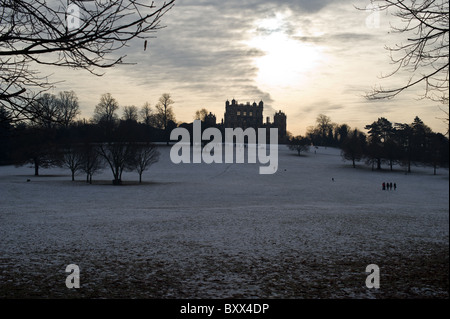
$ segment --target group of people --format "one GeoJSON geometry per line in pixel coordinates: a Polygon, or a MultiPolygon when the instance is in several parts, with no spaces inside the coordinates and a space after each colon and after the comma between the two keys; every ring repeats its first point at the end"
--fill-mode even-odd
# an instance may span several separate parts
{"type": "Polygon", "coordinates": [[[396,183],[388,182],[387,183],[383,182],[382,185],[382,190],[392,190],[392,189],[396,190],[397,186],[396,183]]]}

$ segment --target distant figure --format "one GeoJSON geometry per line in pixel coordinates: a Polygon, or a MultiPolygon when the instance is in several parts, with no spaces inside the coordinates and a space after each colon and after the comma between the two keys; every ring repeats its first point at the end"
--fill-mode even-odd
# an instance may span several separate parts
{"type": "Polygon", "coordinates": [[[30,182],[32,180],[28,179],[27,178],[27,182],[30,182]]]}
{"type": "Polygon", "coordinates": [[[333,183],[334,182],[334,178],[332,178],[333,183]]]}
{"type": "Polygon", "coordinates": [[[392,190],[393,185],[391,181],[389,185],[390,190],[392,190]]]}
{"type": "Polygon", "coordinates": [[[397,187],[395,182],[393,185],[394,186],[394,190],[396,190],[397,187]]]}
{"type": "Polygon", "coordinates": [[[385,187],[385,183],[383,181],[382,186],[382,190],[383,190],[387,189],[385,187]]]}

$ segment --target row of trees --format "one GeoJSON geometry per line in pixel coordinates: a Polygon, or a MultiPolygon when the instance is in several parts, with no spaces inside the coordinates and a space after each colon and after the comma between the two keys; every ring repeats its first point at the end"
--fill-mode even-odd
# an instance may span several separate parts
{"type": "Polygon", "coordinates": [[[323,114],[319,114],[316,119],[316,126],[312,126],[308,127],[306,132],[306,136],[314,145],[319,146],[331,146],[340,147],[349,135],[351,131],[350,125],[344,124],[337,124],[332,122],[331,118],[323,114]]]}
{"type": "Polygon", "coordinates": [[[391,171],[396,163],[406,167],[406,172],[411,172],[411,166],[415,164],[432,166],[435,174],[438,167],[449,167],[449,139],[442,134],[433,132],[419,117],[415,117],[412,123],[392,123],[383,117],[366,126],[367,134],[357,129],[352,129],[346,124],[339,125],[333,123],[329,117],[321,114],[316,119],[316,126],[308,129],[305,137],[299,136],[290,138],[289,149],[297,151],[299,155],[309,149],[310,145],[332,146],[341,148],[343,158],[352,162],[353,167],[356,167],[356,162],[363,160],[374,169],[380,170],[383,164],[387,164],[391,171]]]}
{"type": "Polygon", "coordinates": [[[433,132],[419,117],[415,117],[413,122],[409,124],[405,123],[392,123],[383,117],[364,128],[368,130],[368,139],[366,147],[363,150],[363,154],[367,157],[367,161],[374,167],[381,169],[382,162],[387,163],[391,171],[394,164],[399,163],[406,167],[407,172],[411,172],[411,164],[416,163],[430,165],[434,168],[435,175],[437,167],[448,167],[449,157],[449,140],[442,134],[433,132]]]}
{"type": "Polygon", "coordinates": [[[143,172],[159,159],[159,154],[153,142],[165,140],[172,127],[176,126],[174,113],[171,105],[174,103],[169,94],[163,94],[155,108],[155,112],[147,102],[139,111],[135,106],[124,106],[121,119],[118,114],[119,105],[110,93],[102,95],[99,102],[96,106],[91,120],[78,121],[76,116],[80,114],[78,100],[75,92],[71,91],[54,95],[46,93],[32,102],[34,111],[32,118],[20,121],[13,121],[5,108],[0,107],[0,115],[2,119],[0,127],[0,163],[21,165],[32,164],[35,171],[35,175],[39,175],[39,169],[55,166],[70,168],[73,181],[77,173],[82,172],[86,173],[86,181],[91,183],[93,175],[105,167],[109,167],[113,175],[113,184],[121,184],[123,171],[137,171],[141,183],[143,172]],[[143,120],[138,122],[138,115],[143,120]]]}
{"type": "MultiPolygon", "coordinates": [[[[39,174],[39,167],[62,166],[71,169],[73,181],[77,172],[82,171],[86,174],[86,181],[91,183],[93,174],[105,167],[110,168],[114,178],[114,184],[120,184],[123,170],[137,171],[141,182],[143,172],[159,158],[152,141],[169,141],[170,131],[177,126],[172,106],[174,102],[169,94],[163,94],[153,109],[148,102],[139,109],[134,105],[123,107],[122,117],[118,116],[119,102],[108,93],[102,95],[99,102],[95,107],[92,119],[88,121],[77,121],[76,117],[80,114],[77,95],[72,91],[65,91],[54,95],[46,93],[32,103],[35,115],[28,120],[19,122],[8,121],[9,114],[4,108],[0,108],[1,123],[0,128],[0,161],[4,163],[14,163],[20,165],[31,163],[35,169],[35,175],[39,174]]],[[[383,117],[365,127],[367,135],[357,129],[351,129],[348,124],[334,124],[328,116],[321,114],[316,118],[316,126],[309,127],[305,136],[290,136],[289,147],[300,154],[308,150],[311,145],[333,146],[341,148],[343,158],[352,161],[354,168],[358,161],[363,160],[374,169],[381,169],[382,164],[387,163],[392,171],[394,164],[404,164],[410,173],[412,164],[424,164],[433,166],[435,174],[438,167],[448,167],[448,139],[441,134],[435,133],[416,116],[412,124],[392,123],[383,117]]],[[[194,117],[203,121],[208,112],[205,108],[197,111],[194,117]]]]}
{"type": "Polygon", "coordinates": [[[63,127],[47,129],[23,126],[16,129],[13,139],[14,145],[11,149],[10,159],[18,166],[29,164],[33,164],[35,176],[39,175],[39,169],[58,166],[66,168],[71,171],[73,182],[77,173],[83,172],[86,176],[86,182],[92,183],[92,176],[105,168],[109,168],[112,172],[114,185],[122,184],[122,172],[127,171],[134,171],[138,173],[140,182],[142,182],[142,175],[150,166],[158,161],[159,153],[156,146],[147,136],[151,136],[152,130],[136,123],[124,121],[120,121],[105,135],[104,127],[99,125],[76,123],[68,127],[63,127]]]}
{"type": "MultiPolygon", "coordinates": [[[[172,105],[174,104],[170,94],[164,93],[159,99],[154,110],[148,102],[145,102],[143,106],[140,109],[133,105],[123,107],[122,120],[127,121],[141,122],[147,125],[164,130],[170,126],[171,122],[175,123],[175,117],[172,105]]],[[[119,104],[115,98],[109,93],[101,95],[100,102],[95,106],[92,122],[95,123],[113,123],[119,121],[119,116],[117,112],[119,108],[119,104]]]]}

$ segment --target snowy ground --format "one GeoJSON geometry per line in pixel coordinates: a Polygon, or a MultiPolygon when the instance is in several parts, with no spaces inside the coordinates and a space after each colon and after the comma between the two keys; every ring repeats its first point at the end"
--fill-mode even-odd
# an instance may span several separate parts
{"type": "Polygon", "coordinates": [[[32,168],[0,167],[0,298],[228,298],[449,298],[449,172],[442,169],[433,177],[431,168],[413,167],[413,173],[406,175],[400,166],[394,171],[373,172],[361,164],[354,170],[349,162],[342,161],[338,150],[320,148],[301,157],[280,145],[278,173],[271,175],[258,175],[259,164],[171,164],[169,157],[169,148],[162,147],[160,161],[144,173],[142,186],[137,184],[137,173],[125,173],[123,186],[111,186],[111,172],[106,170],[95,176],[93,185],[84,184],[84,176],[77,176],[77,181],[71,183],[69,171],[62,169],[41,170],[42,176],[34,177],[32,168]],[[67,289],[65,267],[76,263],[80,268],[80,289],[67,289]],[[368,289],[365,284],[368,264],[377,264],[380,269],[380,290],[368,289]],[[381,182],[397,182],[397,190],[381,191],[381,182]]]}

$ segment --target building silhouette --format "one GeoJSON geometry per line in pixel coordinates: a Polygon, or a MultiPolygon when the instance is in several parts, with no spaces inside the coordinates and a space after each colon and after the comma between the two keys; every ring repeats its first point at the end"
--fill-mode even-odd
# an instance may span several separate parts
{"type": "Polygon", "coordinates": [[[246,104],[239,104],[234,98],[231,103],[227,100],[225,103],[224,126],[226,128],[235,128],[239,127],[244,130],[251,127],[255,129],[263,127],[263,101],[260,101],[259,104],[247,102],[246,104]]]}
{"type": "MultiPolygon", "coordinates": [[[[285,113],[280,110],[273,115],[273,122],[270,122],[270,117],[266,117],[266,123],[263,122],[263,113],[264,103],[263,101],[250,103],[240,104],[234,99],[231,102],[227,100],[225,103],[225,109],[224,118],[218,123],[215,115],[210,112],[205,117],[203,120],[202,129],[205,129],[209,127],[214,127],[219,128],[223,134],[226,128],[240,128],[244,130],[248,128],[252,128],[256,130],[259,128],[264,128],[268,129],[273,128],[278,128],[278,143],[288,143],[287,130],[287,118],[285,113]]],[[[192,123],[190,124],[183,124],[182,126],[192,132],[192,123]]],[[[266,132],[267,139],[269,137],[269,132],[266,132]]]]}
{"type": "Polygon", "coordinates": [[[224,128],[241,128],[244,130],[248,128],[254,128],[255,130],[259,128],[278,128],[279,141],[282,142],[286,140],[287,116],[281,110],[275,113],[273,117],[273,121],[271,124],[269,116],[265,118],[267,122],[263,123],[263,112],[264,104],[261,100],[257,105],[256,101],[251,104],[250,102],[239,104],[234,98],[231,102],[227,100],[225,103],[225,109],[223,125],[224,128]]]}
{"type": "Polygon", "coordinates": [[[210,113],[205,116],[204,121],[205,125],[208,127],[215,126],[216,124],[216,116],[210,112],[210,113]]]}
{"type": "Polygon", "coordinates": [[[287,118],[285,114],[285,113],[280,110],[274,114],[274,120],[272,124],[266,124],[270,127],[278,128],[278,133],[280,142],[282,139],[283,141],[286,139],[287,131],[287,118]]]}

